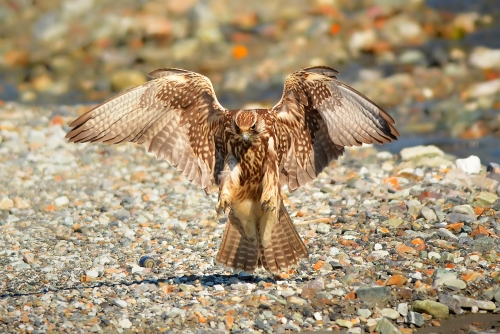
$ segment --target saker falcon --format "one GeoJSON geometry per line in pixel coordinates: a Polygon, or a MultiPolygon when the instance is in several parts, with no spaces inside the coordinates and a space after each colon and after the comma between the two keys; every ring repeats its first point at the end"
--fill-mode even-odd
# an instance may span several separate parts
{"type": "Polygon", "coordinates": [[[298,264],[300,258],[308,258],[308,252],[283,204],[281,189],[285,184],[291,192],[311,181],[331,162],[343,154],[345,146],[375,143],[380,144],[396,140],[399,134],[390,115],[366,97],[337,79],[338,72],[330,67],[318,66],[296,71],[287,77],[281,99],[272,109],[240,109],[228,111],[218,102],[210,79],[200,74],[176,68],[161,69],[150,73],[151,80],[127,91],[88,111],[70,124],[73,129],[66,136],[70,142],[102,142],[106,144],[133,142],[144,145],[159,158],[167,161],[192,182],[209,191],[214,184],[220,186],[216,210],[220,213],[230,209],[223,239],[216,258],[217,262],[238,270],[251,272],[260,266],[275,274],[286,271],[298,264]]]}

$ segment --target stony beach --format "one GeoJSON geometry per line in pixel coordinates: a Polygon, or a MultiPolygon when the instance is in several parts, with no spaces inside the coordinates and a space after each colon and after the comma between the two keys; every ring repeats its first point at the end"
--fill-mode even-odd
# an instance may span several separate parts
{"type": "Polygon", "coordinates": [[[206,196],[202,190],[190,184],[164,161],[157,160],[141,147],[130,144],[111,146],[92,144],[68,144],[64,138],[70,122],[89,107],[36,107],[6,102],[0,110],[0,332],[49,333],[122,332],[209,333],[284,333],[298,331],[335,330],[345,333],[452,333],[445,328],[451,319],[477,319],[464,324],[461,333],[497,333],[500,308],[500,195],[498,165],[472,158],[460,161],[435,147],[408,147],[393,155],[383,146],[349,149],[340,160],[331,164],[315,181],[291,194],[284,190],[285,203],[310,252],[310,257],[292,272],[273,277],[264,272],[236,274],[215,264],[214,260],[225,225],[225,217],[217,218],[215,211],[216,193],[206,196]],[[157,263],[153,268],[140,267],[139,260],[147,255],[157,263]]]}

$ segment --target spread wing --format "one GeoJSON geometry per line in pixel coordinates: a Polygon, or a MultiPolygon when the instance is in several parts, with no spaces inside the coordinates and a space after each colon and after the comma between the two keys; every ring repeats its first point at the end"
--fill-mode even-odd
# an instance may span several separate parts
{"type": "Polygon", "coordinates": [[[191,181],[207,190],[214,182],[214,169],[216,157],[220,155],[215,146],[215,138],[219,136],[227,111],[218,103],[210,80],[204,76],[196,73],[178,69],[161,69],[148,74],[154,79],[142,85],[131,89],[104,103],[88,111],[70,124],[73,128],[66,136],[70,142],[102,142],[106,144],[133,142],[144,145],[159,158],[167,161],[191,181]]]}
{"type": "Polygon", "coordinates": [[[281,185],[288,184],[290,192],[312,180],[333,160],[342,155],[345,146],[349,146],[374,143],[382,144],[397,140],[398,132],[394,126],[394,120],[382,109],[359,92],[337,80],[337,71],[328,67],[311,67],[292,73],[286,80],[282,98],[272,110],[278,118],[281,146],[285,157],[280,167],[281,171],[280,180],[281,185]]]}

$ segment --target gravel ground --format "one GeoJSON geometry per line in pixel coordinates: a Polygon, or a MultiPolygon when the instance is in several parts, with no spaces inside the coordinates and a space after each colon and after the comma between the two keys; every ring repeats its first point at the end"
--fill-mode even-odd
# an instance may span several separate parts
{"type": "MultiPolygon", "coordinates": [[[[500,226],[499,175],[492,164],[489,173],[474,157],[461,162],[433,147],[406,148],[396,155],[370,147],[347,151],[346,157],[334,163],[312,183],[290,195],[285,190],[285,203],[310,251],[310,258],[294,271],[274,278],[262,271],[253,275],[233,273],[215,264],[214,259],[226,223],[215,215],[216,193],[206,197],[203,191],[190,184],[165,162],[157,160],[135,145],[107,146],[92,144],[75,145],[66,143],[67,124],[87,107],[64,107],[38,108],[5,102],[0,112],[0,332],[58,333],[69,332],[124,332],[243,333],[254,332],[281,333],[296,331],[335,329],[350,333],[410,333],[420,327],[439,326],[448,318],[460,314],[500,313],[500,226]],[[154,268],[141,267],[138,260],[147,254],[157,263],[154,268]]],[[[475,325],[468,328],[468,333],[487,333],[475,325]]]]}

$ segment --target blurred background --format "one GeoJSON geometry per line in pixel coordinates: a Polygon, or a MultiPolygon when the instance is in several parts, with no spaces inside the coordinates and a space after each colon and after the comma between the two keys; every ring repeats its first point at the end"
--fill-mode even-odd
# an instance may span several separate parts
{"type": "Polygon", "coordinates": [[[328,65],[340,71],[339,78],[360,91],[388,111],[396,120],[402,139],[386,148],[397,153],[403,147],[419,144],[435,144],[458,157],[477,154],[483,162],[500,161],[500,0],[277,0],[273,1],[201,0],[0,0],[0,105],[10,101],[41,105],[97,104],[124,89],[146,82],[148,72],[158,68],[177,67],[199,72],[211,78],[221,103],[229,109],[258,104],[271,107],[280,99],[285,75],[301,68],[314,65],[328,65]]]}

